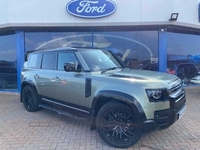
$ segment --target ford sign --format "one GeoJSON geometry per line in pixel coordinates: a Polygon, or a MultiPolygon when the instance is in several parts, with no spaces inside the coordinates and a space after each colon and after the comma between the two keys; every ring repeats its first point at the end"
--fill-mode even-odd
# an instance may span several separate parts
{"type": "Polygon", "coordinates": [[[116,4],[110,0],[72,0],[66,5],[66,9],[70,14],[78,17],[87,18],[97,18],[104,17],[110,15],[115,12],[116,8],[116,4]]]}

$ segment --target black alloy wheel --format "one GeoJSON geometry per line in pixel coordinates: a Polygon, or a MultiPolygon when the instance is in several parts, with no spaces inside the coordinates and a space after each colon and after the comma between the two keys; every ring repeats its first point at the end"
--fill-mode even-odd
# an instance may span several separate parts
{"type": "Polygon", "coordinates": [[[39,108],[38,99],[39,101],[37,91],[33,88],[30,86],[28,85],[24,87],[22,91],[22,101],[24,106],[27,111],[32,112],[37,111],[39,108]]]}
{"type": "Polygon", "coordinates": [[[97,127],[97,131],[101,138],[108,144],[114,147],[121,148],[126,148],[131,146],[138,142],[141,136],[139,125],[137,119],[134,114],[130,107],[127,106],[123,104],[111,102],[105,104],[100,110],[97,116],[96,123],[97,127]]]}

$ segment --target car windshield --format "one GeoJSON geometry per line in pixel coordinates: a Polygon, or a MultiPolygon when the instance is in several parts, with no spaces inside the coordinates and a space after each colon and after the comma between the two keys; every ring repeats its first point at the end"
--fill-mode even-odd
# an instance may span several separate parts
{"type": "Polygon", "coordinates": [[[110,52],[101,50],[86,50],[84,51],[80,51],[81,54],[83,58],[87,64],[90,70],[93,71],[102,71],[106,70],[110,68],[121,68],[122,66],[120,64],[110,52]]]}

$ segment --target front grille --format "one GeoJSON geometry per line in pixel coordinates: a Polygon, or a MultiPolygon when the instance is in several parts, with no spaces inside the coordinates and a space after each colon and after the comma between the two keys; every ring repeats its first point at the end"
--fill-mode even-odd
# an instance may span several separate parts
{"type": "Polygon", "coordinates": [[[169,90],[170,103],[170,107],[173,108],[177,108],[182,105],[184,105],[186,100],[185,101],[185,97],[186,93],[184,87],[183,89],[181,84],[181,83],[173,87],[169,90]]]}
{"type": "Polygon", "coordinates": [[[182,86],[181,83],[171,88],[170,91],[172,94],[177,92],[181,87],[182,86]]]}

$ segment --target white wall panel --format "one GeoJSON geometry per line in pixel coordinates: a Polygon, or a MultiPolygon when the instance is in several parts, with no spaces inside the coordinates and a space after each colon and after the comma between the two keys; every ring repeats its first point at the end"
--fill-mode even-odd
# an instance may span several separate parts
{"type": "Polygon", "coordinates": [[[168,21],[172,12],[176,12],[180,14],[177,22],[176,23],[185,25],[189,24],[194,26],[200,28],[200,24],[198,20],[198,5],[200,2],[200,0],[113,0],[117,6],[117,10],[109,16],[101,18],[91,19],[86,19],[73,16],[69,14],[66,10],[66,4],[71,0],[58,0],[60,1],[52,0],[25,0],[0,0],[0,28],[6,25],[13,24],[29,26],[83,26],[100,25],[104,26],[109,25],[115,25],[148,24],[153,24],[170,22],[168,21]]]}
{"type": "Polygon", "coordinates": [[[74,16],[71,15],[67,13],[66,8],[67,1],[65,0],[60,0],[55,3],[55,1],[41,0],[42,4],[42,17],[43,23],[73,23],[73,24],[75,23],[75,19],[74,16]]]}
{"type": "Polygon", "coordinates": [[[0,26],[2,23],[2,25],[8,22],[8,17],[7,19],[8,15],[7,10],[8,10],[7,5],[7,1],[4,1],[0,0],[0,26]]]}
{"type": "Polygon", "coordinates": [[[164,21],[168,21],[171,15],[171,12],[173,12],[173,0],[141,0],[141,16],[142,20],[140,21],[145,22],[151,21],[149,22],[157,21],[155,22],[164,21]]]}
{"type": "Polygon", "coordinates": [[[177,12],[179,13],[178,22],[184,22],[194,24],[199,24],[198,21],[198,2],[195,0],[174,0],[173,3],[173,12],[177,12]]]}
{"type": "Polygon", "coordinates": [[[6,0],[8,4],[7,14],[9,23],[38,23],[42,21],[42,17],[41,8],[42,10],[41,0],[33,0],[29,1],[21,0],[6,0]]]}

